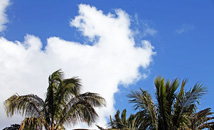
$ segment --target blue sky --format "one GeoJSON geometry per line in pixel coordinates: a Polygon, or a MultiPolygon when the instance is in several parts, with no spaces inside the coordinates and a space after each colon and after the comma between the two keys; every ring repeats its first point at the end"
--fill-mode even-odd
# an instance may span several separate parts
{"type": "MultiPolygon", "coordinates": [[[[185,0],[173,1],[167,0],[163,1],[133,0],[74,0],[70,1],[60,0],[37,0],[31,1],[21,0],[17,1],[13,0],[1,0],[0,5],[0,28],[4,25],[5,29],[0,30],[0,54],[4,56],[0,58],[1,68],[0,77],[2,90],[0,103],[11,95],[17,92],[21,94],[34,93],[44,96],[47,85],[47,76],[57,69],[61,68],[65,72],[65,76],[79,76],[82,80],[84,86],[86,87],[84,91],[93,91],[98,92],[107,97],[110,95],[108,100],[109,105],[101,115],[100,123],[104,124],[108,113],[114,114],[114,110],[127,108],[129,113],[134,113],[126,95],[132,90],[139,90],[140,87],[148,91],[154,95],[154,86],[153,81],[159,74],[167,79],[188,79],[187,90],[197,82],[201,82],[208,88],[209,92],[201,101],[200,109],[211,107],[213,110],[213,95],[214,91],[213,87],[214,59],[214,2],[211,0],[185,0]],[[8,82],[9,78],[15,79],[8,86],[4,84],[8,82]],[[9,3],[9,6],[3,6],[3,1],[9,3]],[[32,82],[36,82],[35,85],[29,86],[32,82]],[[81,10],[82,14],[77,11],[81,10]],[[3,21],[7,18],[7,22],[3,21]],[[96,77],[99,81],[95,81],[96,77]],[[39,78],[40,76],[44,81],[39,78]]],[[[19,121],[21,117],[15,117],[15,119],[8,119],[8,121],[0,121],[0,127],[2,128],[11,123],[19,121]]],[[[5,118],[3,115],[0,120],[5,118]]],[[[5,111],[1,111],[1,115],[5,111]]]]}

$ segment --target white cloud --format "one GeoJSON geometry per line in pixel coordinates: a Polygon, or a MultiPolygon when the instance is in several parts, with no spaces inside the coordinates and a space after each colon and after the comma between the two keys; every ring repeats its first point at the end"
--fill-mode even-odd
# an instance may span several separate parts
{"type": "Polygon", "coordinates": [[[178,34],[182,34],[186,32],[188,32],[194,29],[194,26],[193,25],[183,24],[179,30],[178,28],[175,32],[178,34]]]}
{"type": "Polygon", "coordinates": [[[0,32],[4,30],[5,28],[5,23],[7,23],[7,21],[8,21],[5,13],[6,9],[7,8],[9,4],[9,0],[0,0],[0,32]]]}
{"type": "Polygon", "coordinates": [[[147,35],[153,36],[157,34],[157,29],[156,31],[153,27],[152,29],[149,24],[145,22],[143,24],[143,37],[149,36],[147,35]]]}
{"type": "MultiPolygon", "coordinates": [[[[0,104],[10,96],[15,93],[19,93],[20,95],[32,93],[36,94],[39,96],[44,97],[48,84],[48,75],[49,75],[56,70],[61,68],[65,73],[65,77],[79,76],[82,80],[83,87],[83,92],[88,91],[100,93],[107,101],[107,108],[98,109],[98,113],[100,117],[98,123],[99,125],[103,126],[107,123],[106,120],[114,111],[114,93],[118,91],[118,84],[128,84],[132,83],[141,76],[145,77],[145,74],[140,74],[138,70],[140,66],[145,69],[149,66],[152,60],[152,56],[154,55],[153,48],[149,41],[143,40],[141,43],[141,47],[135,47],[135,41],[133,37],[133,33],[130,28],[130,20],[128,14],[121,10],[116,10],[115,14],[104,15],[102,11],[88,5],[81,4],[79,7],[79,15],[74,18],[71,22],[71,26],[78,28],[82,32],[84,36],[89,37],[92,42],[95,37],[99,37],[98,41],[91,46],[78,43],[77,42],[67,41],[57,37],[51,37],[47,39],[47,45],[44,51],[41,50],[42,44],[38,37],[31,35],[27,35],[23,43],[18,41],[12,42],[2,37],[0,39],[0,84],[1,88],[0,95],[0,104]]],[[[10,123],[20,123],[16,122],[20,117],[13,118],[9,120],[5,120],[6,116],[4,111],[0,111],[0,127],[9,126],[10,123]]],[[[2,104],[0,109],[2,110],[2,104]]]]}
{"type": "Polygon", "coordinates": [[[140,20],[137,14],[135,14],[134,17],[134,23],[138,26],[134,28],[134,31],[135,35],[136,35],[141,39],[148,36],[154,36],[158,33],[157,30],[156,30],[152,27],[151,22],[150,22],[146,20],[140,20]]]}

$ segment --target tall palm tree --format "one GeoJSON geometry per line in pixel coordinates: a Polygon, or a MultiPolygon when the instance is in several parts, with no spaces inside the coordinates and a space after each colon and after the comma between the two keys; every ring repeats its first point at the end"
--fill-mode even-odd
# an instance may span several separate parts
{"type": "Polygon", "coordinates": [[[63,74],[61,70],[58,70],[49,76],[49,87],[48,85],[45,101],[39,97],[35,95],[31,94],[20,96],[16,94],[7,99],[4,104],[6,109],[7,116],[12,116],[16,113],[26,116],[25,120],[21,123],[21,129],[28,127],[33,124],[32,128],[44,128],[47,130],[53,130],[64,129],[64,125],[71,123],[75,125],[78,121],[85,122],[89,125],[95,122],[95,121],[98,116],[94,108],[95,107],[100,107],[105,106],[105,99],[96,93],[87,92],[82,94],[80,93],[81,87],[80,79],[76,77],[71,78],[67,79],[63,79],[63,74]]]}
{"type": "Polygon", "coordinates": [[[179,80],[175,78],[174,82],[169,80],[165,82],[164,78],[160,77],[155,78],[156,98],[156,102],[152,101],[152,98],[150,94],[146,91],[142,89],[139,90],[141,91],[133,91],[127,96],[132,99],[130,99],[130,103],[134,103],[134,109],[139,111],[136,113],[138,125],[139,130],[140,129],[168,130],[187,129],[191,129],[190,127],[192,123],[191,120],[195,112],[197,104],[198,103],[200,98],[205,94],[207,90],[206,89],[203,85],[198,83],[193,86],[193,88],[188,91],[185,91],[184,88],[186,84],[187,80],[183,80],[181,84],[180,90],[177,92],[177,90],[179,86],[179,80]]]}

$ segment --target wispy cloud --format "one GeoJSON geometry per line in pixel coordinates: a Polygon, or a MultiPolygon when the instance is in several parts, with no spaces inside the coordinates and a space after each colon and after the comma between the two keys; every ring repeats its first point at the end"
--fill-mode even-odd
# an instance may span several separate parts
{"type": "Polygon", "coordinates": [[[6,12],[6,8],[7,8],[9,4],[9,0],[0,0],[0,32],[1,32],[7,27],[4,25],[8,22],[5,12],[6,12]]]}
{"type": "MultiPolygon", "coordinates": [[[[31,35],[27,35],[23,43],[17,41],[13,42],[1,37],[0,40],[0,69],[1,67],[0,76],[0,84],[1,88],[0,95],[0,109],[3,109],[2,102],[11,95],[15,93],[24,94],[33,93],[39,96],[44,97],[48,84],[47,80],[49,75],[54,71],[61,68],[65,73],[65,77],[79,76],[82,80],[83,87],[83,92],[88,91],[97,92],[107,100],[107,107],[102,109],[98,109],[99,119],[98,124],[102,126],[106,125],[106,118],[115,111],[114,108],[114,95],[118,90],[118,84],[130,84],[132,83],[141,76],[146,78],[146,75],[139,72],[139,67],[141,67],[145,70],[149,66],[152,61],[152,57],[155,53],[153,50],[154,48],[149,41],[143,40],[141,42],[141,47],[135,47],[135,41],[130,28],[130,20],[128,14],[121,10],[116,10],[114,14],[105,15],[102,11],[88,5],[81,4],[79,7],[79,14],[74,19],[70,21],[70,25],[79,29],[84,36],[90,38],[92,42],[95,37],[97,41],[91,45],[78,43],[76,42],[64,40],[58,37],[51,37],[47,39],[47,45],[44,51],[42,49],[42,44],[39,37],[31,35]]],[[[5,126],[6,124],[15,123],[20,120],[12,118],[6,122],[5,121],[6,116],[4,111],[0,111],[0,126],[5,126]]]]}
{"type": "Polygon", "coordinates": [[[190,31],[194,29],[195,27],[193,25],[183,24],[180,28],[175,31],[177,34],[182,34],[190,31]]]}
{"type": "Polygon", "coordinates": [[[156,35],[158,31],[152,27],[151,23],[148,21],[139,19],[138,15],[136,13],[134,16],[134,23],[138,26],[134,27],[134,32],[136,36],[137,34],[140,38],[144,38],[148,36],[152,36],[156,35]]]}

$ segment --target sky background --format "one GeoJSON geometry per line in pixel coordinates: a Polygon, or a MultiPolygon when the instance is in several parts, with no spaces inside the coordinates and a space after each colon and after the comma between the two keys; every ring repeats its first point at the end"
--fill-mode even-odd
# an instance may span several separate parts
{"type": "MultiPolygon", "coordinates": [[[[98,123],[104,127],[110,114],[114,115],[117,109],[122,110],[127,107],[128,113],[133,113],[132,104],[128,103],[128,99],[126,95],[132,90],[139,90],[139,88],[147,90],[154,96],[155,91],[154,86],[154,78],[160,75],[167,79],[171,80],[177,78],[181,80],[188,79],[187,90],[197,82],[203,83],[209,90],[208,94],[203,97],[199,109],[210,107],[214,109],[213,103],[214,93],[213,83],[214,65],[214,0],[183,0],[175,1],[167,0],[161,1],[149,0],[44,0],[0,0],[0,85],[1,89],[0,96],[0,128],[3,128],[11,124],[20,122],[22,118],[19,115],[12,118],[6,118],[5,112],[3,106],[3,102],[11,95],[17,93],[21,95],[32,93],[36,94],[44,98],[48,83],[48,76],[57,69],[62,69],[67,77],[78,76],[82,79],[82,83],[84,87],[83,92],[88,91],[100,93],[107,101],[107,107],[102,109],[97,109],[100,116],[98,123]]],[[[79,124],[75,127],[87,127],[83,124],[79,124]]]]}

